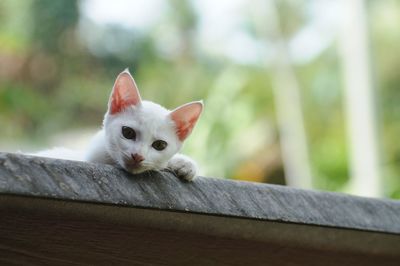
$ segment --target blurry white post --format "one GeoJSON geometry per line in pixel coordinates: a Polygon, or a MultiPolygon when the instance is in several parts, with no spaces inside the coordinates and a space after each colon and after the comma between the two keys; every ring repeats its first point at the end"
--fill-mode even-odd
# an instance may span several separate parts
{"type": "Polygon", "coordinates": [[[269,29],[264,33],[275,45],[275,55],[272,67],[273,79],[274,98],[278,124],[280,135],[280,143],[282,151],[282,157],[287,185],[300,188],[312,188],[312,180],[307,141],[304,124],[302,105],[300,93],[300,87],[293,69],[286,42],[281,29],[279,13],[275,4],[274,0],[267,1],[263,0],[253,6],[262,7],[253,12],[263,12],[257,16],[263,22],[258,24],[260,29],[269,29]]]}
{"type": "Polygon", "coordinates": [[[347,126],[350,150],[350,158],[351,178],[349,186],[350,192],[358,195],[369,196],[382,196],[381,176],[379,154],[377,139],[376,117],[373,84],[370,65],[369,46],[369,42],[366,13],[366,4],[364,0],[342,0],[342,17],[341,33],[339,40],[345,85],[344,102],[346,107],[347,121],[347,126]]]}

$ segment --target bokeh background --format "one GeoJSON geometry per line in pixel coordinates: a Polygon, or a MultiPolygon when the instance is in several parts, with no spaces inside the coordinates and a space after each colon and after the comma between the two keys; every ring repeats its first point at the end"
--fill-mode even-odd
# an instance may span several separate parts
{"type": "Polygon", "coordinates": [[[400,54],[398,50],[400,39],[400,0],[375,1],[283,0],[201,0],[112,0],[28,0],[24,1],[2,0],[0,4],[0,151],[33,151],[55,146],[83,149],[90,135],[100,128],[111,88],[118,73],[128,66],[140,89],[143,98],[157,102],[170,109],[193,100],[204,99],[206,108],[192,135],[183,150],[200,162],[203,175],[288,185],[296,187],[335,191],[377,197],[400,198],[400,54]]]}

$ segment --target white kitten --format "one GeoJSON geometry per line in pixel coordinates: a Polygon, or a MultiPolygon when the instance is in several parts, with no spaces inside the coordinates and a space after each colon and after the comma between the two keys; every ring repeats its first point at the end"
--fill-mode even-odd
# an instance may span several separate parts
{"type": "Polygon", "coordinates": [[[183,141],[189,136],[197,121],[203,109],[202,102],[192,102],[181,106],[172,111],[170,111],[159,105],[149,101],[142,101],[136,84],[129,72],[125,69],[117,78],[112,91],[103,123],[103,128],[93,138],[88,150],[82,157],[78,155],[74,158],[61,150],[54,149],[36,154],[42,156],[81,160],[117,165],[132,173],[139,173],[149,170],[159,170],[167,168],[173,171],[177,176],[186,180],[191,180],[197,175],[197,167],[195,162],[187,156],[178,153],[182,146],[183,141]],[[61,157],[59,153],[64,153],[61,157]]]}

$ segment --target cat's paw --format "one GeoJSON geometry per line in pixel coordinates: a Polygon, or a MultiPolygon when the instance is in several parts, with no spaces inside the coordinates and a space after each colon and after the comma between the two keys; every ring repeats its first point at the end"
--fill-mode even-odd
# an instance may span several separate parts
{"type": "Polygon", "coordinates": [[[197,175],[198,169],[196,162],[189,158],[189,157],[179,154],[173,157],[168,163],[168,169],[172,171],[178,178],[188,181],[192,181],[197,175]]]}

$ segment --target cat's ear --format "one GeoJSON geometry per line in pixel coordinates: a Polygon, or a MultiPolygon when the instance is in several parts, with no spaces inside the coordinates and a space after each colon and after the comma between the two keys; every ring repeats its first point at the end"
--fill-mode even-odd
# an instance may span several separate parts
{"type": "Polygon", "coordinates": [[[176,133],[180,141],[184,141],[190,134],[194,127],[203,109],[203,103],[201,100],[196,102],[192,102],[181,106],[172,111],[170,114],[171,119],[174,121],[176,128],[176,133]]]}
{"type": "Polygon", "coordinates": [[[140,105],[141,101],[141,97],[140,96],[139,91],[134,80],[128,70],[128,69],[119,74],[115,82],[109,101],[109,110],[110,114],[115,114],[123,111],[126,107],[131,106],[135,106],[140,105]]]}

